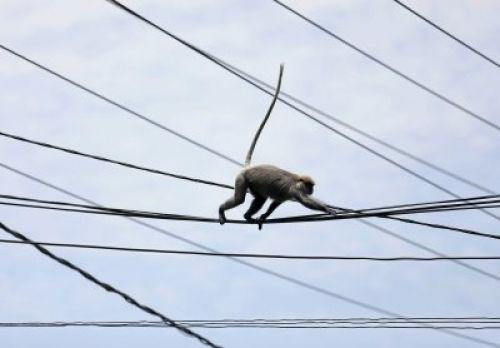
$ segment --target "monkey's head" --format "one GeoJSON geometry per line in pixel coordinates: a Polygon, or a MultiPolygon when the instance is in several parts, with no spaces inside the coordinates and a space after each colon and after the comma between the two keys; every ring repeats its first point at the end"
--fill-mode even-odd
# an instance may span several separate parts
{"type": "Polygon", "coordinates": [[[306,194],[310,195],[313,193],[314,189],[315,182],[314,181],[311,177],[304,175],[303,176],[299,176],[298,187],[299,185],[299,190],[300,190],[306,194]]]}

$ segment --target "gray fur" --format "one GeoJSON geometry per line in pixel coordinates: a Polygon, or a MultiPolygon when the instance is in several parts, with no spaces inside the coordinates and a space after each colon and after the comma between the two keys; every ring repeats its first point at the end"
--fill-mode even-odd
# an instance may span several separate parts
{"type": "Polygon", "coordinates": [[[279,205],[286,201],[295,201],[310,209],[322,211],[335,215],[335,211],[322,202],[310,196],[313,192],[314,182],[309,176],[301,176],[271,165],[258,165],[243,169],[236,178],[234,196],[229,199],[219,207],[219,218],[221,225],[226,222],[225,211],[242,204],[245,200],[246,193],[249,191],[254,197],[250,207],[244,216],[247,221],[254,221],[253,217],[262,207],[267,199],[271,199],[272,203],[266,212],[259,217],[259,230],[264,222],[279,205]]]}

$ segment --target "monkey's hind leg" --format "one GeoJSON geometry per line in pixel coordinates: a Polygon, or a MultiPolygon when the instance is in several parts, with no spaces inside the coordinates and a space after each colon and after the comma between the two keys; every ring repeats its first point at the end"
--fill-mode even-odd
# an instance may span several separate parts
{"type": "Polygon", "coordinates": [[[245,220],[250,221],[256,221],[252,217],[261,209],[264,204],[267,198],[259,196],[255,196],[249,208],[245,214],[244,215],[245,220]]]}
{"type": "Polygon", "coordinates": [[[219,207],[219,221],[222,226],[226,222],[225,211],[233,208],[241,204],[245,201],[245,197],[247,190],[248,186],[245,177],[240,173],[235,180],[235,184],[234,195],[219,207]]]}
{"type": "Polygon", "coordinates": [[[280,206],[283,202],[282,201],[274,200],[270,205],[267,211],[263,214],[262,214],[258,220],[259,230],[261,230],[263,222],[273,213],[276,208],[280,206]]]}

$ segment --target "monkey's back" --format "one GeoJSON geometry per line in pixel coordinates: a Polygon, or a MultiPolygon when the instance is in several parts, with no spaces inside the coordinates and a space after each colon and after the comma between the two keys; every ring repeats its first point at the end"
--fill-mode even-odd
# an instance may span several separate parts
{"type": "Polygon", "coordinates": [[[257,166],[252,166],[245,169],[242,174],[244,175],[250,191],[253,195],[279,200],[283,200],[290,199],[290,189],[293,189],[299,177],[295,174],[272,165],[255,165],[257,166]]]}

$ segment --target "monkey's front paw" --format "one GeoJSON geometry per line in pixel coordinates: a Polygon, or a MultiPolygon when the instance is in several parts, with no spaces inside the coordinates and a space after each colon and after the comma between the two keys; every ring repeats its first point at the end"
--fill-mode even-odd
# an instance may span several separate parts
{"type": "Polygon", "coordinates": [[[337,212],[335,209],[331,208],[327,208],[326,213],[330,214],[330,215],[334,216],[338,213],[337,212]]]}

